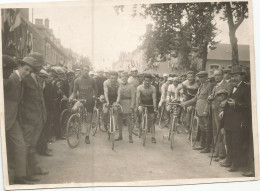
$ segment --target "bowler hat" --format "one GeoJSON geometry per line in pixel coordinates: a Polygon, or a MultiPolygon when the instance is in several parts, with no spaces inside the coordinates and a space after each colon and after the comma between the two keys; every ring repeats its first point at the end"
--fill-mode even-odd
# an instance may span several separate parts
{"type": "Polygon", "coordinates": [[[42,66],[45,65],[45,61],[43,55],[37,52],[32,52],[34,53],[29,54],[29,57],[32,57],[38,62],[36,63],[42,66]]]}
{"type": "Polygon", "coordinates": [[[205,71],[201,71],[197,73],[196,76],[201,77],[208,76],[208,73],[205,71]]]}
{"type": "Polygon", "coordinates": [[[18,60],[18,62],[21,66],[26,65],[30,66],[34,71],[37,65],[36,61],[37,62],[33,57],[24,57],[23,60],[18,60]]]}
{"type": "Polygon", "coordinates": [[[237,66],[239,67],[233,67],[230,73],[231,75],[236,74],[244,74],[244,72],[243,72],[241,67],[237,66]]]}

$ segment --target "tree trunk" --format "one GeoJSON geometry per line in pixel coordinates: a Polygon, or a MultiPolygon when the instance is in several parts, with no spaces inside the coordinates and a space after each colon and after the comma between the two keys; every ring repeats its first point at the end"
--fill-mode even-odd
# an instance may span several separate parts
{"type": "Polygon", "coordinates": [[[230,41],[232,50],[232,67],[239,65],[238,54],[238,50],[237,39],[235,34],[236,32],[236,28],[233,21],[233,17],[231,7],[231,3],[229,2],[230,3],[226,3],[226,10],[228,22],[229,30],[230,41]]]}
{"type": "Polygon", "coordinates": [[[202,59],[202,65],[201,70],[206,71],[207,58],[208,50],[208,42],[205,42],[203,46],[202,59]]]}

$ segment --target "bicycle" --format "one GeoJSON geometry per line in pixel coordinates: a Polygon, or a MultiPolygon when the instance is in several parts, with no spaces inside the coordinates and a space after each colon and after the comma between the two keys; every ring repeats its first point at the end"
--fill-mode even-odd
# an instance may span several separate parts
{"type": "Polygon", "coordinates": [[[162,121],[166,122],[165,123],[166,126],[168,123],[168,118],[166,109],[166,105],[165,102],[163,102],[160,114],[159,115],[158,125],[162,130],[163,128],[162,121]]]}
{"type": "Polygon", "coordinates": [[[115,119],[115,115],[114,108],[120,108],[122,112],[123,110],[123,109],[121,105],[111,105],[107,106],[109,107],[109,127],[106,129],[108,129],[107,133],[108,131],[108,140],[111,140],[112,146],[112,150],[114,150],[114,146],[115,138],[116,129],[115,124],[116,124],[115,119]]]}
{"type": "Polygon", "coordinates": [[[174,141],[174,134],[178,133],[177,132],[177,122],[179,111],[178,112],[178,107],[182,107],[180,105],[181,102],[176,100],[171,103],[166,104],[168,105],[172,105],[173,106],[170,112],[171,112],[172,116],[172,123],[170,128],[169,129],[168,139],[170,142],[170,148],[173,149],[174,141]]]}
{"type": "Polygon", "coordinates": [[[142,117],[141,126],[140,131],[141,129],[140,135],[142,138],[143,146],[145,146],[146,139],[146,135],[148,130],[148,107],[153,107],[153,105],[141,105],[144,107],[144,111],[142,113],[142,117]]]}
{"type": "Polygon", "coordinates": [[[69,119],[69,118],[73,112],[72,113],[71,107],[72,109],[73,104],[72,102],[68,102],[67,99],[63,99],[61,100],[61,104],[60,104],[61,106],[63,102],[66,101],[67,101],[66,103],[66,107],[62,112],[60,116],[59,123],[60,121],[60,126],[61,136],[63,137],[65,136],[67,123],[69,119]]]}
{"type": "Polygon", "coordinates": [[[83,105],[86,104],[86,100],[84,99],[75,99],[76,102],[80,102],[81,104],[76,112],[77,113],[72,114],[69,119],[66,128],[66,136],[67,142],[70,148],[72,148],[72,149],[77,147],[80,141],[81,135],[82,134],[86,134],[81,131],[82,125],[83,122],[87,122],[87,111],[85,106],[83,105]],[[75,135],[75,138],[72,136],[75,135]]]}

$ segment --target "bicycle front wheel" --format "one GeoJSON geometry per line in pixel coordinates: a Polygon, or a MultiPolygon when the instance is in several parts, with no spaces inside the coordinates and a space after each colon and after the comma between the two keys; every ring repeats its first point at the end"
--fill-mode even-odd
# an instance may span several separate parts
{"type": "Polygon", "coordinates": [[[92,135],[95,136],[97,129],[99,125],[99,114],[98,109],[94,109],[92,117],[91,128],[92,135]]]}
{"type": "Polygon", "coordinates": [[[147,126],[147,115],[144,115],[142,119],[142,136],[143,146],[145,146],[146,140],[147,126]]]}
{"type": "Polygon", "coordinates": [[[172,124],[172,126],[170,130],[170,140],[171,144],[170,142],[170,148],[173,149],[174,143],[174,138],[176,131],[176,121],[175,117],[173,117],[172,124]]]}
{"type": "Polygon", "coordinates": [[[66,128],[69,118],[71,115],[71,111],[68,109],[64,109],[61,114],[60,118],[59,122],[60,120],[60,124],[61,136],[64,137],[66,133],[66,128]]]}
{"type": "Polygon", "coordinates": [[[80,140],[81,132],[81,124],[80,117],[76,114],[72,114],[74,115],[71,115],[68,121],[66,129],[66,136],[67,142],[70,148],[76,148],[78,145],[80,140]]]}

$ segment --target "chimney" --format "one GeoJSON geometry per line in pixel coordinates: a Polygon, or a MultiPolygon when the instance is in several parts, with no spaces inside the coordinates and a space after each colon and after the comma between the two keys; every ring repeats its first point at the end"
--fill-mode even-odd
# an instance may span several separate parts
{"type": "Polygon", "coordinates": [[[45,20],[45,26],[48,30],[49,28],[49,19],[47,17],[45,20]]]}
{"type": "Polygon", "coordinates": [[[35,19],[35,24],[38,25],[43,25],[43,19],[35,19]]]}

